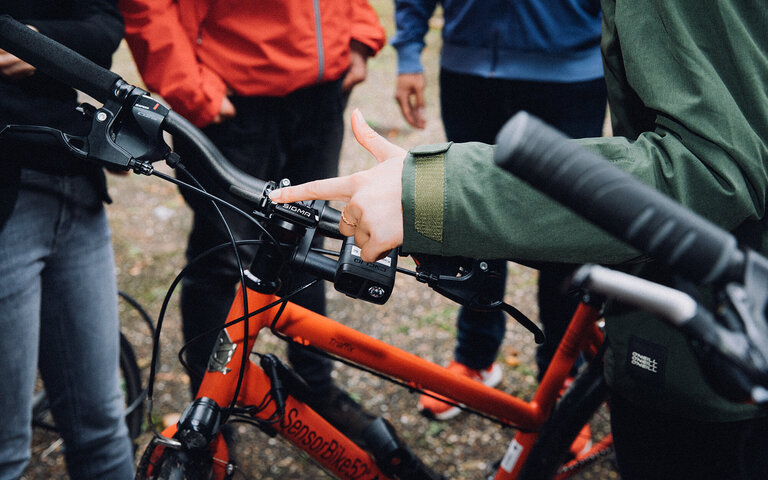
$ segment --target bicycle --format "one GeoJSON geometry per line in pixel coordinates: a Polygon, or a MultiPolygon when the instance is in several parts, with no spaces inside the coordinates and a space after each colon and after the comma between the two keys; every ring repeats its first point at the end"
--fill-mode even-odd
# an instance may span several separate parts
{"type": "MultiPolygon", "coordinates": [[[[104,103],[101,109],[83,105],[82,110],[94,119],[92,132],[84,139],[38,127],[5,127],[5,135],[52,135],[76,156],[117,168],[176,181],[154,170],[151,162],[162,159],[176,167],[179,159],[162,141],[161,131],[192,140],[202,152],[212,177],[249,205],[252,215],[271,225],[280,240],[265,229],[265,239],[247,242],[260,244],[259,255],[244,276],[196,399],[187,407],[178,424],[155,436],[139,464],[137,478],[231,478],[236,470],[219,427],[228,421],[248,421],[271,434],[280,434],[338,478],[441,478],[413,455],[386,420],[379,418],[366,431],[367,453],[306,405],[312,400],[300,379],[275,357],[252,352],[259,329],[267,328],[285,339],[311,345],[353,363],[396,379],[407,388],[435,391],[468,408],[518,428],[495,478],[550,478],[560,466],[572,442],[588,417],[607,398],[600,362],[602,335],[596,323],[600,316],[599,301],[582,302],[531,402],[452,375],[438,366],[276,297],[282,267],[305,269],[323,280],[334,281],[335,288],[351,297],[381,304],[391,295],[397,268],[397,252],[376,263],[361,262],[350,239],[343,239],[338,261],[308,247],[315,233],[338,239],[339,213],[323,203],[274,205],[266,196],[277,184],[246,177],[233,168],[198,130],[138,88],[6,18],[0,24],[5,33],[0,46],[104,103]],[[559,395],[571,367],[582,351],[593,358],[558,402],[559,395]],[[251,355],[259,356],[259,364],[250,361],[251,355]]],[[[465,302],[479,308],[503,308],[536,334],[536,327],[507,304],[481,304],[476,290],[491,273],[480,260],[422,258],[414,276],[454,301],[465,302]]],[[[684,226],[714,237],[713,264],[722,270],[721,256],[734,254],[732,248],[721,249],[720,237],[696,221],[684,226]]],[[[561,475],[567,475],[610,447],[609,435],[584,455],[567,464],[561,475]]],[[[541,155],[540,151],[517,153],[531,161],[541,155]]],[[[757,378],[765,385],[765,369],[759,365],[757,378]]],[[[651,201],[666,208],[668,204],[652,196],[651,201]]],[[[647,231],[638,241],[647,248],[647,231]]],[[[643,249],[655,253],[668,254],[655,248],[643,249]]],[[[212,197],[198,188],[199,194],[212,197]]]]}

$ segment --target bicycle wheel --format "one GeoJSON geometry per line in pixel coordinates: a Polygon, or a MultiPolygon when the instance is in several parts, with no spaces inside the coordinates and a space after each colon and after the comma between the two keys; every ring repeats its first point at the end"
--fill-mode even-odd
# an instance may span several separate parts
{"type": "Polygon", "coordinates": [[[124,394],[126,410],[125,418],[131,440],[135,440],[142,432],[142,427],[144,419],[144,393],[142,386],[141,375],[132,346],[122,333],[120,335],[120,361],[121,384],[124,394]]]}
{"type": "Polygon", "coordinates": [[[162,446],[154,438],[145,450],[137,467],[135,480],[211,480],[215,478],[211,456],[203,453],[193,458],[190,454],[184,451],[162,446]]]}
{"type": "Polygon", "coordinates": [[[602,358],[596,358],[577,376],[571,387],[558,403],[550,419],[543,425],[538,438],[520,474],[520,478],[526,480],[548,480],[554,478],[566,478],[613,452],[612,439],[609,429],[603,438],[597,439],[592,448],[574,458],[570,451],[571,445],[583,428],[598,411],[605,406],[608,396],[608,390],[603,375],[602,358]]]}
{"type": "Polygon", "coordinates": [[[188,454],[182,451],[165,448],[159,459],[153,462],[153,469],[142,468],[142,463],[137,470],[136,480],[150,479],[155,480],[207,480],[212,478],[210,468],[205,468],[198,463],[193,463],[188,454]]]}

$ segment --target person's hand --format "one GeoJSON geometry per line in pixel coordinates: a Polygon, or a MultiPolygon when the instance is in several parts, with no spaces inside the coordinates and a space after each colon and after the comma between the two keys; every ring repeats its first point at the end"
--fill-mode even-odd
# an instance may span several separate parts
{"type": "Polygon", "coordinates": [[[425,78],[423,73],[398,74],[395,94],[395,98],[399,105],[402,115],[409,124],[415,128],[422,129],[426,127],[424,90],[425,88],[425,78]]]}
{"type": "Polygon", "coordinates": [[[371,262],[383,257],[392,249],[402,244],[403,238],[403,226],[401,196],[402,187],[401,182],[403,163],[407,151],[389,142],[373,130],[365,121],[361,113],[356,108],[351,117],[352,130],[358,142],[379,160],[379,164],[369,169],[346,176],[315,181],[296,186],[283,188],[271,192],[270,197],[274,202],[285,203],[317,199],[328,200],[339,200],[349,203],[342,209],[342,220],[339,225],[340,232],[347,236],[354,236],[355,244],[361,248],[362,261],[371,262]]]}
{"type": "Polygon", "coordinates": [[[221,123],[227,120],[235,117],[237,112],[234,106],[230,100],[228,96],[232,94],[231,90],[228,89],[226,95],[223,97],[221,106],[219,112],[212,121],[212,123],[217,124],[221,123]]]}
{"type": "Polygon", "coordinates": [[[365,81],[367,74],[367,60],[371,53],[370,48],[359,42],[352,40],[350,43],[350,66],[342,81],[342,91],[346,93],[350,92],[354,86],[365,81]]]}
{"type": "Polygon", "coordinates": [[[33,75],[36,71],[35,67],[13,55],[3,50],[0,50],[0,75],[13,80],[19,80],[33,75]]]}
{"type": "MultiPolygon", "coordinates": [[[[12,54],[0,49],[0,75],[1,75],[12,80],[19,80],[31,76],[35,73],[36,69],[35,67],[12,54]]],[[[39,31],[34,26],[26,25],[32,30],[39,31]]]]}

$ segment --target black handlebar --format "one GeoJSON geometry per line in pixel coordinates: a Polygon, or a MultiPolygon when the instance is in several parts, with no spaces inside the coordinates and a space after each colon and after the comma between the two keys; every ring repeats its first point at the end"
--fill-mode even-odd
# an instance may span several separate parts
{"type": "Polygon", "coordinates": [[[521,112],[508,121],[497,137],[497,148],[495,160],[498,165],[633,247],[656,257],[693,281],[709,284],[740,279],[743,275],[744,256],[733,236],[585,148],[576,144],[558,131],[525,112],[521,112]]]}
{"type": "Polygon", "coordinates": [[[190,140],[190,144],[196,147],[201,158],[208,159],[204,166],[217,183],[229,189],[231,193],[257,204],[261,202],[267,182],[248,175],[234,167],[213,143],[198,129],[183,117],[174,111],[170,111],[163,122],[163,130],[174,136],[178,136],[190,140]]]}
{"type": "MultiPolygon", "coordinates": [[[[1,15],[0,20],[0,47],[34,66],[40,71],[63,83],[81,91],[103,103],[113,99],[121,100],[126,97],[126,91],[134,87],[124,82],[119,75],[96,64],[74,51],[24,25],[7,15],[1,15]]],[[[234,194],[257,204],[262,198],[266,183],[240,171],[229,162],[205,135],[184,118],[170,110],[162,124],[162,129],[173,135],[178,135],[190,139],[192,144],[198,146],[202,157],[208,160],[205,166],[216,182],[228,189],[234,194]]]]}
{"type": "Polygon", "coordinates": [[[0,48],[12,53],[21,59],[37,68],[41,72],[89,95],[102,103],[112,96],[117,83],[122,80],[120,76],[99,66],[72,50],[35,31],[7,15],[1,15],[0,20],[0,48]]]}
{"type": "MultiPolygon", "coordinates": [[[[90,143],[85,149],[92,150],[101,145],[108,150],[117,148],[123,156],[133,151],[120,142],[145,144],[161,138],[159,130],[167,132],[174,136],[188,140],[196,148],[211,179],[234,195],[243,199],[262,213],[273,214],[292,223],[291,211],[296,210],[289,205],[273,205],[265,196],[275,185],[246,174],[233,165],[210,140],[200,130],[179,114],[164,108],[142,108],[147,92],[127,83],[117,74],[97,65],[80,54],[37,32],[7,15],[1,15],[0,20],[0,48],[12,53],[44,73],[67,85],[82,91],[106,105],[100,110],[110,119],[119,118],[121,127],[106,131],[104,135],[89,136],[86,141],[90,143]],[[125,127],[131,117],[138,118],[139,129],[129,129],[125,127]],[[151,123],[146,120],[149,109],[153,112],[151,123]],[[138,139],[128,138],[137,133],[143,134],[138,139]],[[107,142],[94,142],[102,137],[108,138],[107,142]],[[147,135],[153,129],[158,130],[157,135],[147,135]]],[[[340,212],[325,205],[317,214],[314,225],[321,234],[336,238],[343,238],[338,229],[340,212]]],[[[100,156],[87,151],[82,156],[96,161],[103,160],[100,156]]],[[[322,276],[333,278],[333,271],[326,267],[322,276]]],[[[151,162],[162,158],[143,159],[130,159],[151,162]]],[[[98,117],[98,112],[91,107],[90,115],[98,117]]],[[[120,166],[129,165],[129,161],[123,161],[120,166]]],[[[151,168],[135,171],[150,172],[151,168]]],[[[311,209],[301,207],[304,213],[311,209]]],[[[113,123],[99,120],[100,124],[113,123]]]]}

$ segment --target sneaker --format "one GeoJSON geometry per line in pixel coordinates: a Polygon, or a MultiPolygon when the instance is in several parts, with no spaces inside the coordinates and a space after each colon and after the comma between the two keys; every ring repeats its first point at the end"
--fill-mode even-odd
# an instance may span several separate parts
{"type": "Polygon", "coordinates": [[[362,448],[366,448],[365,442],[363,436],[365,430],[377,417],[367,412],[343,390],[334,385],[328,394],[317,400],[307,402],[311,407],[337,429],[362,448]]]}
{"type": "MultiPolygon", "coordinates": [[[[438,420],[448,420],[458,415],[462,410],[457,406],[451,405],[440,400],[446,398],[428,391],[429,395],[422,395],[419,400],[418,409],[425,416],[438,420]]],[[[457,375],[464,376],[484,384],[490,387],[494,387],[499,384],[502,378],[502,371],[498,364],[494,363],[486,369],[478,370],[472,369],[454,360],[449,363],[447,369],[457,375]]]]}
{"type": "Polygon", "coordinates": [[[571,445],[569,450],[575,459],[588,452],[592,448],[593,444],[591,436],[591,429],[588,423],[584,425],[584,426],[576,437],[571,445]]]}

